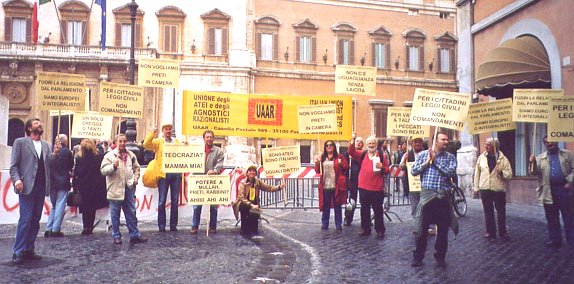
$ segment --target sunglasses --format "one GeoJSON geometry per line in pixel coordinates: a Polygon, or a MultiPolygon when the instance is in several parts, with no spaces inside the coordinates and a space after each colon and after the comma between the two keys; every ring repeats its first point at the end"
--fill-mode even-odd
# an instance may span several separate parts
{"type": "Polygon", "coordinates": [[[325,145],[328,147],[334,146],[335,145],[330,143],[325,145]]]}

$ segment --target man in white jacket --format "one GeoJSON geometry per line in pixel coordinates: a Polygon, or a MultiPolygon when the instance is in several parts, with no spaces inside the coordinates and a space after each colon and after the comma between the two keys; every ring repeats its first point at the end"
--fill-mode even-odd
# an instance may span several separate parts
{"type": "Polygon", "coordinates": [[[485,152],[478,157],[477,163],[475,168],[474,183],[474,190],[479,191],[483,206],[485,218],[486,231],[485,238],[491,240],[496,239],[496,225],[494,215],[494,210],[496,207],[498,223],[498,236],[504,241],[509,241],[506,228],[506,183],[512,176],[512,171],[510,163],[503,153],[498,150],[500,146],[498,138],[487,138],[485,145],[485,152]]]}
{"type": "Polygon", "coordinates": [[[110,216],[112,224],[112,235],[114,244],[122,244],[122,238],[119,228],[120,224],[119,220],[120,216],[120,210],[123,210],[130,237],[130,243],[134,244],[147,242],[147,239],[142,237],[137,227],[137,221],[135,203],[135,190],[140,174],[140,166],[134,153],[130,151],[126,148],[126,138],[125,134],[119,134],[116,138],[117,147],[105,155],[100,168],[102,175],[106,176],[107,194],[107,199],[109,200],[110,216]]]}

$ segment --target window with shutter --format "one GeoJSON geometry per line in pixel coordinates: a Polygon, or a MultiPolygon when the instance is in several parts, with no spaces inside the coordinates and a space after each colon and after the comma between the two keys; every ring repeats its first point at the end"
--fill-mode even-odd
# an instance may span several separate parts
{"type": "Polygon", "coordinates": [[[11,42],[12,40],[12,18],[10,17],[5,17],[5,19],[4,40],[7,42],[11,42]]]}
{"type": "Polygon", "coordinates": [[[300,22],[293,24],[293,26],[297,39],[295,43],[296,45],[296,61],[303,63],[317,63],[317,55],[316,48],[317,50],[316,34],[318,27],[308,18],[300,22]]]}
{"type": "MultiPolygon", "coordinates": [[[[131,20],[130,11],[127,4],[112,10],[114,16],[115,24],[115,28],[114,45],[118,47],[131,47],[131,20]]],[[[134,48],[141,48],[143,39],[142,34],[143,11],[137,8],[136,15],[135,23],[134,40],[134,48]]],[[[159,31],[160,36],[157,40],[157,47],[162,50],[163,46],[163,25],[160,24],[159,31]]]]}

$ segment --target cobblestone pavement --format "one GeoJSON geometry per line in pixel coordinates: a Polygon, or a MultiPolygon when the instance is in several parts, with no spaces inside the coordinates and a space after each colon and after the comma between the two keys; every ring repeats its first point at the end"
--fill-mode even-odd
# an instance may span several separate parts
{"type": "Polygon", "coordinates": [[[386,236],[382,241],[373,237],[359,237],[358,210],[353,225],[340,232],[335,231],[332,224],[328,231],[320,230],[320,213],[316,210],[266,210],[264,215],[270,221],[261,226],[261,236],[249,239],[240,236],[233,220],[220,220],[217,234],[207,237],[204,230],[192,237],[189,232],[190,218],[181,218],[178,232],[158,233],[154,222],[139,223],[140,230],[150,241],[145,244],[129,245],[127,238],[127,229],[123,226],[124,244],[115,246],[104,226],[100,225],[92,236],[80,236],[81,221],[67,221],[63,226],[66,236],[62,238],[44,238],[40,235],[36,242],[36,251],[43,256],[42,260],[28,262],[21,266],[12,266],[10,262],[15,229],[13,225],[0,225],[0,283],[116,283],[120,282],[139,283],[374,283],[571,283],[574,276],[574,250],[565,245],[559,249],[547,249],[544,245],[547,239],[544,216],[542,207],[508,204],[507,208],[510,242],[489,242],[483,238],[484,230],[482,210],[479,200],[469,200],[469,215],[459,219],[461,232],[456,239],[450,234],[446,268],[437,268],[432,257],[434,239],[430,240],[423,268],[410,268],[411,252],[414,247],[409,209],[404,206],[391,208],[398,216],[391,214],[392,222],[386,221],[386,236]]]}

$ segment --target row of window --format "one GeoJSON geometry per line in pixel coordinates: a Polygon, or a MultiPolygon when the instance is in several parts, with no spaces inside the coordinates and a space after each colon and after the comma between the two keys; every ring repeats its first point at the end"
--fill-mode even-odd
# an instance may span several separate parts
{"type": "MultiPolygon", "coordinates": [[[[383,26],[379,26],[369,32],[371,47],[370,63],[367,62],[367,54],[362,55],[360,59],[361,65],[370,65],[382,69],[392,69],[393,65],[397,70],[404,63],[404,69],[414,71],[422,71],[426,69],[424,58],[424,44],[426,40],[426,34],[420,29],[409,29],[403,33],[405,48],[406,59],[403,63],[398,59],[391,63],[391,41],[392,33],[383,26]]],[[[272,16],[264,16],[256,21],[256,51],[258,60],[279,60],[279,49],[278,36],[280,28],[280,21],[272,16]]],[[[311,20],[307,19],[293,25],[296,36],[295,45],[295,62],[314,64],[317,63],[317,53],[316,36],[318,28],[311,20]]],[[[355,54],[355,43],[354,39],[357,28],[347,22],[334,25],[331,29],[337,42],[335,53],[335,64],[344,64],[353,65],[357,64],[355,54]]],[[[434,37],[437,48],[437,62],[431,61],[427,68],[432,71],[434,64],[438,64],[436,70],[441,73],[453,73],[455,69],[455,49],[457,38],[449,32],[445,32],[434,37]]],[[[325,64],[327,57],[327,50],[322,57],[325,64]]],[[[284,54],[284,59],[288,61],[288,51],[284,54]]]]}

